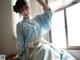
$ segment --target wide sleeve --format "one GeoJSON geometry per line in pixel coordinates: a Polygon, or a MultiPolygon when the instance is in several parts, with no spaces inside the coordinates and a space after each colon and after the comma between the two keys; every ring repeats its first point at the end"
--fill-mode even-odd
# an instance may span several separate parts
{"type": "Polygon", "coordinates": [[[48,10],[44,10],[44,13],[35,17],[35,19],[39,24],[41,28],[41,29],[46,31],[50,29],[51,24],[52,12],[50,8],[46,9],[48,10]]]}
{"type": "Polygon", "coordinates": [[[39,38],[40,36],[41,38],[41,30],[38,24],[36,22],[36,26],[35,24],[33,25],[31,25],[27,26],[29,25],[24,26],[23,31],[25,42],[26,45],[27,43],[32,41],[33,40],[38,40],[39,38]]]}
{"type": "Polygon", "coordinates": [[[18,23],[17,26],[16,30],[17,28],[17,39],[16,43],[17,41],[17,46],[18,50],[19,54],[18,52],[19,58],[21,56],[24,50],[24,40],[22,32],[22,27],[20,23],[18,23]]]}
{"type": "Polygon", "coordinates": [[[45,33],[49,31],[51,23],[52,11],[51,13],[50,7],[49,9],[44,12],[44,13],[33,18],[31,25],[29,22],[30,25],[25,25],[23,29],[24,35],[26,42],[27,43],[33,40],[39,40],[39,38],[41,38],[45,33]]]}

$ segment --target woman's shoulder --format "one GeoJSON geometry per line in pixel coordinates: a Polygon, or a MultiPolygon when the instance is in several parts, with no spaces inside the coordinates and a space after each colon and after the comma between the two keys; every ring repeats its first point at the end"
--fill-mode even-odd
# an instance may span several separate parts
{"type": "Polygon", "coordinates": [[[20,22],[18,22],[16,26],[19,27],[21,27],[23,24],[21,20],[20,22]]]}

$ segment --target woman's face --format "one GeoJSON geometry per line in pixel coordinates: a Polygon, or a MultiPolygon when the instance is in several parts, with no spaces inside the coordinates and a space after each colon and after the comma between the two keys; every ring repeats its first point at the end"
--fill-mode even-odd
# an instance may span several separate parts
{"type": "Polygon", "coordinates": [[[24,17],[27,18],[29,18],[29,8],[25,7],[22,7],[19,13],[20,14],[24,17]]]}

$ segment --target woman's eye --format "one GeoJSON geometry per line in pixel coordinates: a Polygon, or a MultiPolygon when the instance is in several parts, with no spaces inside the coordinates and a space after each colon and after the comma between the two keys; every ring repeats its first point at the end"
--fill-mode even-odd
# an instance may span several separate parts
{"type": "Polygon", "coordinates": [[[24,10],[21,10],[20,13],[24,12],[24,10]]]}
{"type": "Polygon", "coordinates": [[[27,10],[29,10],[28,6],[26,9],[27,10]]]}

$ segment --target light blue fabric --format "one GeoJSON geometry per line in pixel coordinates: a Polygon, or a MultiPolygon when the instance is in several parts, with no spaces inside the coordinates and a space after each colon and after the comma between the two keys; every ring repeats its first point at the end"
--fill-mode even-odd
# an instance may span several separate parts
{"type": "Polygon", "coordinates": [[[33,40],[39,40],[39,38],[43,36],[45,33],[49,31],[51,23],[52,12],[51,12],[50,8],[47,10],[42,14],[37,16],[30,20],[24,20],[18,23],[17,26],[17,45],[19,50],[19,54],[18,54],[20,59],[23,60],[24,60],[24,55],[25,51],[23,50],[27,47],[27,43],[31,42],[33,40]]]}
{"type": "Polygon", "coordinates": [[[61,49],[57,49],[53,47],[46,43],[38,43],[41,44],[40,46],[35,48],[31,54],[29,56],[29,60],[76,60],[72,55],[65,50],[61,49]]]}
{"type": "MultiPolygon", "coordinates": [[[[18,53],[20,60],[25,60],[25,56],[26,52],[24,52],[28,50],[27,47],[28,47],[27,44],[28,43],[34,40],[41,40],[38,38],[41,38],[45,33],[49,31],[51,23],[51,21],[52,13],[50,9],[49,9],[42,14],[37,16],[30,20],[24,20],[18,23],[17,26],[17,44],[19,51],[18,53]]],[[[39,46],[34,48],[34,49],[29,55],[29,60],[77,60],[65,50],[60,49],[56,49],[48,44],[49,43],[39,42],[38,44],[39,46]]]]}

